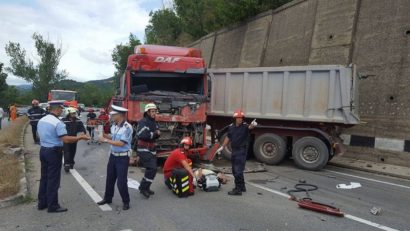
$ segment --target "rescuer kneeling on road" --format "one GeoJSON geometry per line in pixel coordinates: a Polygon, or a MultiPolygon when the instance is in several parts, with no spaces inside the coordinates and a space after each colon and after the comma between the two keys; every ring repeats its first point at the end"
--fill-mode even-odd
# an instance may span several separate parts
{"type": "Polygon", "coordinates": [[[156,175],[157,169],[157,161],[155,144],[154,141],[160,137],[160,133],[159,128],[155,121],[155,119],[157,112],[157,108],[155,104],[150,103],[145,106],[144,118],[138,122],[137,135],[138,139],[137,148],[137,154],[140,158],[141,163],[145,168],[145,173],[140,185],[139,190],[142,195],[147,198],[154,194],[150,187],[156,175]]]}
{"type": "Polygon", "coordinates": [[[40,150],[41,172],[41,176],[38,195],[38,210],[42,210],[48,208],[49,213],[65,212],[68,209],[60,207],[58,200],[58,190],[60,186],[61,173],[63,150],[63,143],[72,143],[77,142],[80,140],[88,140],[91,138],[84,134],[77,136],[68,136],[65,124],[58,118],[62,114],[64,101],[49,101],[50,109],[50,113],[38,121],[38,132],[40,139],[41,146],[40,150]]]}
{"type": "MultiPolygon", "coordinates": [[[[86,134],[86,130],[85,130],[83,122],[77,118],[77,111],[75,108],[71,107],[67,109],[68,113],[66,117],[62,119],[66,126],[67,131],[69,136],[75,136],[79,133],[84,134],[86,134]]],[[[65,172],[69,173],[69,169],[73,169],[73,167],[75,163],[74,158],[76,153],[77,147],[77,142],[76,142],[68,144],[64,144],[64,168],[65,172]]]]}
{"type": "Polygon", "coordinates": [[[247,154],[247,147],[250,130],[254,128],[257,124],[255,120],[249,125],[244,121],[245,114],[240,110],[236,110],[233,115],[234,123],[230,125],[227,135],[221,147],[216,152],[220,152],[223,148],[227,146],[229,142],[231,143],[232,153],[231,157],[232,171],[233,175],[235,179],[235,188],[231,191],[227,193],[230,195],[242,195],[242,192],[246,192],[246,190],[243,172],[244,172],[247,154]]]}
{"type": "Polygon", "coordinates": [[[110,114],[114,123],[111,128],[111,135],[105,134],[99,138],[99,142],[108,143],[111,145],[111,151],[108,164],[107,165],[107,172],[106,185],[104,199],[96,204],[101,205],[110,204],[114,195],[114,189],[115,183],[117,180],[117,186],[123,202],[123,210],[127,210],[130,208],[129,204],[130,200],[127,183],[128,166],[131,153],[131,147],[133,128],[125,119],[125,114],[129,109],[113,105],[110,114]]]}
{"type": "Polygon", "coordinates": [[[165,183],[169,189],[174,190],[172,183],[173,179],[170,178],[174,175],[176,170],[183,173],[183,177],[187,176],[189,177],[189,181],[188,185],[185,185],[180,189],[182,190],[176,194],[188,192],[187,196],[194,195],[194,189],[193,180],[195,176],[191,166],[193,162],[186,157],[189,153],[189,150],[192,145],[192,139],[189,137],[184,137],[181,142],[181,147],[174,150],[166,160],[163,169],[164,173],[165,183]],[[187,186],[190,188],[185,187],[187,186]]]}

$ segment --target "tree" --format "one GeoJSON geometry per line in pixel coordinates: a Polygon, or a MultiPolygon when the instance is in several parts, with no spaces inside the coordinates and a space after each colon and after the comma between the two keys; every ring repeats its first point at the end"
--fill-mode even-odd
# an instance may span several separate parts
{"type": "Polygon", "coordinates": [[[150,12],[150,20],[145,30],[145,43],[149,44],[172,45],[177,45],[178,43],[177,39],[180,35],[182,31],[182,27],[180,18],[176,15],[174,11],[170,9],[161,9],[154,12],[150,12]]]}
{"type": "Polygon", "coordinates": [[[140,40],[134,35],[135,34],[130,33],[128,42],[124,44],[120,44],[115,47],[112,53],[112,60],[116,69],[114,76],[118,77],[122,75],[126,69],[127,65],[128,56],[134,53],[134,47],[141,44],[140,40]]]}
{"type": "Polygon", "coordinates": [[[68,74],[65,70],[59,71],[58,68],[59,63],[62,56],[62,52],[61,43],[56,45],[47,40],[44,39],[40,34],[34,33],[32,37],[34,41],[38,56],[38,64],[35,65],[33,61],[26,57],[26,53],[25,49],[21,47],[19,43],[9,42],[5,48],[6,52],[10,58],[11,67],[6,68],[6,70],[19,77],[33,84],[34,95],[42,101],[47,100],[47,93],[60,81],[66,78],[68,74]]]}
{"type": "Polygon", "coordinates": [[[7,89],[7,84],[6,82],[7,74],[3,72],[3,65],[5,64],[1,63],[0,64],[0,94],[7,89]]]}
{"type": "Polygon", "coordinates": [[[151,43],[171,45],[186,45],[187,41],[182,41],[182,37],[186,38],[188,37],[183,35],[190,35],[191,42],[205,35],[237,22],[243,21],[258,14],[270,9],[274,9],[292,0],[288,0],[201,0],[174,0],[174,9],[161,9],[150,13],[150,22],[145,30],[146,42],[151,43]]]}

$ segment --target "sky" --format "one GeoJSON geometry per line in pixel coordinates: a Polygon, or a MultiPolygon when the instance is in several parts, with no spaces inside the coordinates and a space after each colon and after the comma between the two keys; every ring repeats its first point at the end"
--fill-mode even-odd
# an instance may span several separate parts
{"type": "MultiPolygon", "coordinates": [[[[112,76],[115,70],[111,58],[112,51],[117,44],[127,42],[129,34],[133,32],[143,43],[144,39],[144,30],[149,21],[149,12],[163,7],[164,4],[169,4],[169,0],[0,0],[0,61],[9,67],[9,58],[5,52],[5,46],[9,41],[18,42],[26,50],[28,57],[36,63],[37,56],[32,35],[35,31],[54,43],[62,43],[63,55],[58,69],[65,69],[69,74],[68,78],[83,82],[90,80],[104,79],[112,76]]],[[[8,73],[7,84],[12,85],[26,84],[24,80],[8,73]]]]}

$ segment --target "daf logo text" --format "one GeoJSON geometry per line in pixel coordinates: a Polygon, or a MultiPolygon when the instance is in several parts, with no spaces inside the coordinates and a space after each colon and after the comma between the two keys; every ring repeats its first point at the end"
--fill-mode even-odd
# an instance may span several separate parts
{"type": "Polygon", "coordinates": [[[161,56],[157,57],[154,61],[154,62],[163,63],[174,63],[180,60],[180,58],[176,57],[162,57],[161,56]]]}

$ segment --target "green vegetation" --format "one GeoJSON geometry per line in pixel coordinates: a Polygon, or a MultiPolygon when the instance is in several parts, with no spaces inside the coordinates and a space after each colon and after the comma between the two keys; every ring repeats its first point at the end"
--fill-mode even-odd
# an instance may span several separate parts
{"type": "Polygon", "coordinates": [[[56,89],[74,90],[78,92],[78,102],[83,103],[87,106],[96,106],[101,107],[106,105],[108,101],[115,93],[115,89],[114,78],[109,78],[109,79],[90,81],[83,83],[77,82],[73,80],[63,80],[56,84],[56,89]]]}
{"type": "Polygon", "coordinates": [[[235,23],[240,22],[270,9],[274,9],[292,0],[226,0],[222,1],[218,0],[174,0],[174,5],[173,9],[161,9],[150,13],[150,21],[145,31],[146,35],[146,43],[151,44],[174,45],[185,45],[190,42],[194,41],[205,35],[235,23]]]}
{"type": "Polygon", "coordinates": [[[19,191],[20,185],[21,170],[19,161],[17,157],[4,154],[4,149],[10,146],[15,146],[20,145],[20,136],[25,124],[27,123],[28,119],[26,116],[18,117],[18,118],[8,126],[0,131],[0,198],[5,198],[15,194],[19,191]]]}
{"type": "Polygon", "coordinates": [[[125,44],[120,44],[115,47],[112,53],[112,60],[116,69],[116,71],[113,75],[118,77],[121,76],[124,72],[127,66],[127,61],[130,54],[134,53],[134,50],[135,46],[142,44],[141,43],[139,39],[137,39],[137,37],[131,33],[129,36],[129,42],[125,44]]]}
{"type": "Polygon", "coordinates": [[[33,61],[27,57],[25,49],[21,47],[19,43],[9,42],[5,48],[7,54],[10,58],[11,67],[6,68],[6,70],[19,77],[33,84],[33,92],[35,97],[44,102],[47,98],[47,93],[60,81],[66,78],[67,74],[66,70],[58,71],[58,67],[62,54],[61,43],[57,45],[43,38],[41,34],[34,33],[32,37],[34,41],[38,56],[38,64],[35,65],[33,61]]]}

